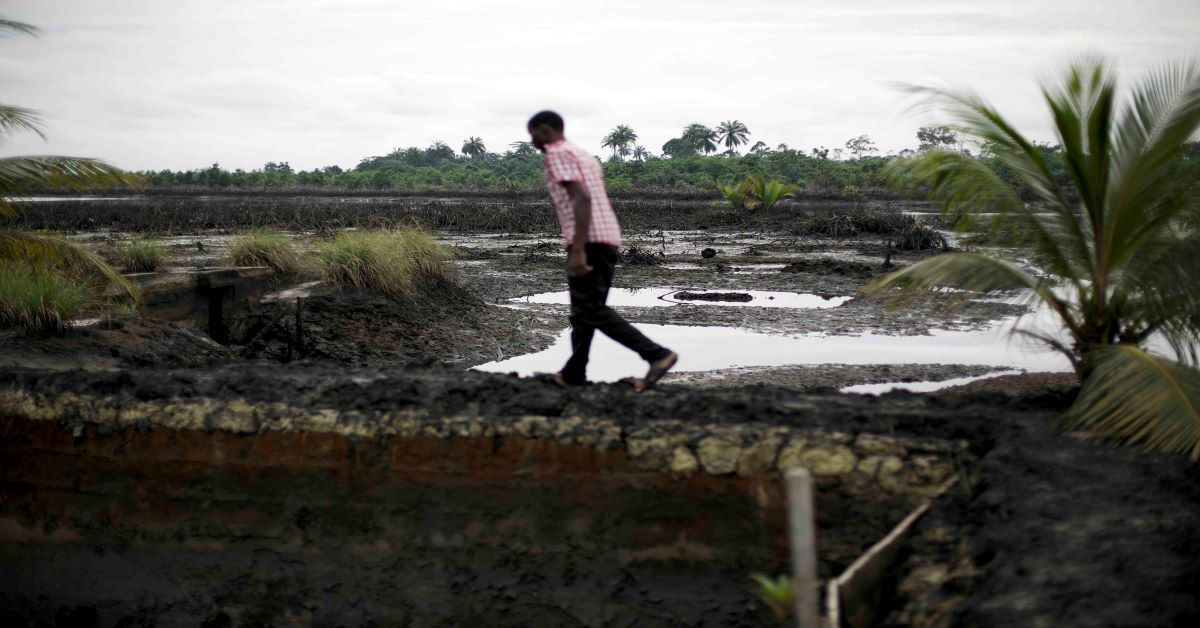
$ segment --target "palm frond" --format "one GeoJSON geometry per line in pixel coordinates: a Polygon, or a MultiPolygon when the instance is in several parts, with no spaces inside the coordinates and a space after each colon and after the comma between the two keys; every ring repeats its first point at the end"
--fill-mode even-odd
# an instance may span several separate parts
{"type": "Polygon", "coordinates": [[[861,289],[866,294],[878,294],[896,291],[890,300],[892,304],[903,303],[917,293],[939,288],[952,288],[969,292],[983,293],[1023,289],[1031,291],[1031,299],[1043,301],[1057,313],[1066,327],[1074,332],[1078,332],[1079,327],[1068,304],[1057,296],[1048,284],[1008,262],[976,253],[955,252],[942,254],[916,263],[898,271],[873,281],[861,289]]]}
{"type": "Polygon", "coordinates": [[[45,139],[40,116],[37,111],[17,106],[0,104],[0,143],[4,136],[14,131],[27,131],[32,132],[45,139]]]}
{"type": "Polygon", "coordinates": [[[1153,236],[1181,214],[1196,208],[1196,191],[1187,189],[1184,182],[1173,176],[1172,167],[1178,159],[1184,143],[1194,136],[1200,126],[1200,63],[1192,61],[1168,65],[1149,73],[1137,84],[1114,127],[1114,155],[1108,203],[1112,218],[1107,235],[1114,253],[1114,267],[1126,261],[1144,240],[1153,236]]]}
{"type": "Polygon", "coordinates": [[[1078,260],[1091,271],[1090,237],[1084,233],[1068,195],[1055,180],[1049,165],[1035,144],[1024,137],[992,106],[980,96],[968,91],[956,91],[932,87],[901,85],[901,89],[918,100],[914,106],[944,112],[956,120],[956,130],[989,145],[998,160],[1019,177],[1024,185],[1040,199],[1041,208],[1054,216],[1055,230],[1060,232],[1060,246],[1071,252],[1070,258],[1078,260]]]}
{"type": "Polygon", "coordinates": [[[79,191],[103,187],[123,185],[133,187],[141,187],[141,179],[135,175],[97,159],[56,156],[20,156],[0,158],[0,196],[21,196],[39,188],[79,191]]]}
{"type": "Polygon", "coordinates": [[[1200,460],[1200,372],[1171,362],[1130,345],[1114,345],[1093,350],[1089,356],[1093,369],[1085,381],[1075,404],[1064,418],[1064,426],[1073,429],[1089,430],[1155,451],[1184,454],[1193,460],[1200,460]]]}
{"type": "Polygon", "coordinates": [[[0,229],[0,262],[23,262],[33,268],[64,268],[99,276],[128,297],[137,299],[136,288],[116,270],[98,255],[80,246],[57,237],[4,229],[0,229]]]}
{"type": "Polygon", "coordinates": [[[36,36],[40,31],[37,27],[26,23],[4,19],[0,19],[0,34],[15,33],[32,35],[36,36]]]}
{"type": "MultiPolygon", "coordinates": [[[[1070,65],[1060,84],[1043,86],[1043,96],[1051,111],[1059,141],[1063,149],[1062,159],[1082,202],[1093,236],[1091,244],[1098,262],[1106,268],[1109,259],[1107,245],[1102,236],[1107,231],[1108,215],[1105,202],[1108,185],[1110,150],[1110,123],[1115,100],[1115,81],[1100,59],[1087,58],[1070,65]]],[[[1103,279],[1103,272],[1096,271],[1096,278],[1103,279]]]]}

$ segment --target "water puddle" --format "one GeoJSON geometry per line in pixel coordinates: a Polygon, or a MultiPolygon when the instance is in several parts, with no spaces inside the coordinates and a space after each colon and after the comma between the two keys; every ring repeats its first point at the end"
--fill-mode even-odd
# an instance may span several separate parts
{"type": "Polygon", "coordinates": [[[841,388],[840,392],[845,393],[878,395],[897,390],[904,390],[912,392],[931,392],[974,382],[998,377],[1023,373],[1023,371],[1009,369],[975,376],[955,378],[938,381],[898,382],[852,385],[841,388]]]}
{"type": "MultiPolygon", "coordinates": [[[[849,296],[827,297],[809,293],[762,291],[736,291],[740,294],[750,294],[750,301],[719,301],[682,299],[677,296],[684,291],[667,288],[643,288],[639,289],[613,288],[609,292],[607,304],[613,307],[667,307],[683,305],[784,308],[803,309],[825,309],[837,307],[850,300],[849,296]]],[[[510,304],[569,304],[569,291],[556,291],[509,299],[510,304]]],[[[728,293],[727,290],[687,290],[688,293],[697,294],[728,293]]]]}
{"type": "MultiPolygon", "coordinates": [[[[743,367],[834,364],[947,364],[984,365],[1037,372],[1072,370],[1066,357],[1024,338],[1006,333],[1014,319],[980,331],[955,331],[933,330],[927,336],[895,336],[876,334],[837,336],[818,334],[790,337],[760,333],[729,327],[700,327],[642,324],[634,325],[652,339],[680,353],[680,361],[676,368],[681,371],[702,371],[743,367]]],[[[597,334],[592,347],[588,376],[594,381],[616,381],[624,377],[644,375],[645,365],[638,356],[601,334],[597,334]]],[[[571,353],[569,330],[564,330],[551,347],[544,351],[477,366],[476,370],[526,375],[559,370],[571,353]]]]}

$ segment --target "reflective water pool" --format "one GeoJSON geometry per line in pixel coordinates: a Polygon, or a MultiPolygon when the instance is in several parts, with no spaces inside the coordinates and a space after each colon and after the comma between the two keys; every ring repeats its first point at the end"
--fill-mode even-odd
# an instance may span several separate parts
{"type": "MultiPolygon", "coordinates": [[[[981,331],[954,331],[932,330],[928,336],[897,336],[873,334],[838,336],[819,334],[790,337],[760,333],[729,327],[702,327],[646,324],[635,325],[651,338],[680,354],[679,371],[703,371],[738,367],[831,364],[949,364],[984,365],[1032,371],[1068,371],[1072,367],[1065,357],[1027,339],[1005,333],[1014,320],[1009,320],[981,331]]],[[[597,334],[592,349],[589,376],[593,381],[616,381],[624,377],[644,375],[645,365],[639,357],[601,334],[597,334]]],[[[564,330],[551,347],[544,351],[477,366],[478,371],[513,372],[523,375],[559,370],[570,354],[569,330],[564,330]]]]}
{"type": "MultiPolygon", "coordinates": [[[[608,305],[615,307],[666,307],[683,305],[786,308],[805,309],[825,309],[837,307],[850,300],[850,296],[824,296],[808,293],[761,291],[736,291],[751,296],[751,301],[716,301],[679,299],[675,295],[683,290],[668,288],[646,288],[640,289],[614,288],[609,291],[608,305]]],[[[509,303],[526,304],[569,304],[569,293],[564,291],[542,293],[510,299],[509,303]]],[[[730,290],[686,290],[691,293],[707,293],[730,292],[730,290]]]]}

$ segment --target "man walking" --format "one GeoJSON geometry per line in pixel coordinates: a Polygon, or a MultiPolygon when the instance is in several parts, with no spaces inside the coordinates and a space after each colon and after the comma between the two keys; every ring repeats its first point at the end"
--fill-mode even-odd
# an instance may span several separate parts
{"type": "Polygon", "coordinates": [[[571,300],[572,356],[554,379],[561,386],[577,386],[586,383],[586,367],[594,332],[598,329],[614,340],[637,353],[650,364],[646,377],[634,383],[639,391],[650,389],[677,363],[677,354],[651,341],[606,304],[621,241],[620,227],[606,193],[601,165],[590,153],[565,139],[563,118],[552,111],[542,111],[531,117],[527,126],[533,145],[545,154],[545,176],[567,251],[566,267],[571,300]]]}

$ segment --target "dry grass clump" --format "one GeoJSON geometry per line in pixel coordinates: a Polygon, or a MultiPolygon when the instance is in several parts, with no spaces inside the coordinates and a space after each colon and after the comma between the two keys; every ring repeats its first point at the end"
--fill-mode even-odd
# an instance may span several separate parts
{"type": "Polygon", "coordinates": [[[150,238],[130,241],[120,252],[121,262],[126,271],[132,273],[153,272],[161,268],[165,255],[162,247],[157,240],[150,238]]]}
{"type": "Polygon", "coordinates": [[[0,269],[0,326],[20,328],[28,332],[42,334],[59,333],[69,326],[69,321],[92,303],[92,292],[85,283],[60,272],[38,272],[23,264],[1,264],[0,269]]]}
{"type": "Polygon", "coordinates": [[[428,233],[415,229],[370,231],[345,231],[318,246],[316,254],[319,269],[324,278],[331,283],[373,290],[394,298],[412,298],[422,287],[454,281],[450,249],[436,242],[428,233]]]}
{"type": "Polygon", "coordinates": [[[259,229],[242,233],[234,239],[229,248],[230,261],[233,266],[266,266],[282,274],[298,274],[302,267],[301,258],[294,248],[291,238],[279,231],[268,229],[259,229]]]}

